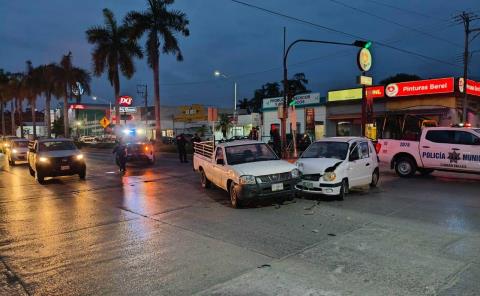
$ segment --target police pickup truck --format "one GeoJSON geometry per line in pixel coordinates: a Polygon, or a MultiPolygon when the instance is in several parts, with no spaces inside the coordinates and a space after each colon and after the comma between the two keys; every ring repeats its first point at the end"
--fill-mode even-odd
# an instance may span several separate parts
{"type": "Polygon", "coordinates": [[[397,174],[402,177],[412,177],[417,171],[424,175],[429,174],[435,170],[441,170],[468,173],[480,173],[480,129],[474,128],[436,127],[422,129],[420,141],[392,140],[379,140],[377,144],[378,155],[381,162],[389,163],[392,169],[394,168],[397,174]]]}
{"type": "Polygon", "coordinates": [[[206,188],[210,187],[212,183],[218,187],[228,192],[230,196],[230,201],[233,208],[240,207],[244,201],[266,198],[293,199],[295,192],[295,186],[299,180],[299,171],[296,166],[286,161],[280,159],[267,144],[259,141],[243,140],[220,143],[215,146],[213,142],[203,142],[195,143],[195,149],[193,161],[194,165],[194,170],[200,173],[202,187],[206,188]]]}

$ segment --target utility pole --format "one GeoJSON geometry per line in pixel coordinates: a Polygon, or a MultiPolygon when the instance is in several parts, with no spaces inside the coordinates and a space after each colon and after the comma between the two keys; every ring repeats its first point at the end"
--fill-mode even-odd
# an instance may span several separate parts
{"type": "Polygon", "coordinates": [[[469,51],[469,44],[474,38],[478,36],[478,34],[471,39],[470,38],[470,33],[480,31],[480,27],[472,29],[470,27],[470,21],[475,20],[479,17],[472,13],[468,13],[464,11],[461,14],[454,17],[454,20],[458,22],[462,22],[464,26],[465,37],[464,38],[464,51],[463,55],[464,71],[463,79],[464,79],[463,107],[462,122],[467,124],[468,119],[468,115],[467,111],[468,101],[467,87],[468,83],[468,66],[470,54],[469,51]]]}

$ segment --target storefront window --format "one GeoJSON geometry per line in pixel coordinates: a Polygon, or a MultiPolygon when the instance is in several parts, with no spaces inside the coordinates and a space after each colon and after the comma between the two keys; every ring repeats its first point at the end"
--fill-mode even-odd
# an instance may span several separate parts
{"type": "Polygon", "coordinates": [[[337,127],[337,136],[351,136],[352,134],[352,122],[338,122],[337,127]]]}

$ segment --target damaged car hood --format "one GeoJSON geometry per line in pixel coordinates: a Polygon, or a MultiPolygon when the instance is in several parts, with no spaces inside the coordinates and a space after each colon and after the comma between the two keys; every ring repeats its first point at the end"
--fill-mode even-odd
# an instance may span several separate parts
{"type": "Polygon", "coordinates": [[[297,161],[297,166],[302,173],[303,174],[319,174],[317,173],[323,174],[327,171],[334,171],[337,166],[341,164],[343,160],[332,158],[302,158],[297,161]]]}

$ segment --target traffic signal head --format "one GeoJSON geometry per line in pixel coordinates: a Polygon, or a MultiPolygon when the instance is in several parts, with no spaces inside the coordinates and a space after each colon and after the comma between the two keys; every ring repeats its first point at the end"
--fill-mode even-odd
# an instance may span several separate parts
{"type": "Polygon", "coordinates": [[[357,47],[369,49],[372,45],[372,42],[371,41],[367,41],[357,40],[352,44],[357,47]]]}

